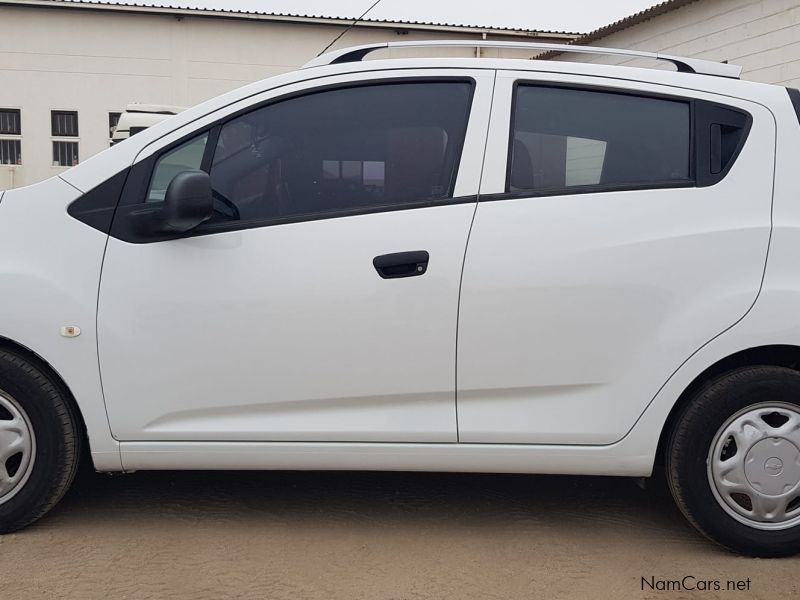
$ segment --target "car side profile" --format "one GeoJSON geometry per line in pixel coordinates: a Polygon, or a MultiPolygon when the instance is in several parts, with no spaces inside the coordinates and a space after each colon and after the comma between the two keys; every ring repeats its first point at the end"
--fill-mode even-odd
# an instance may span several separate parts
{"type": "Polygon", "coordinates": [[[619,50],[496,42],[377,43],[324,54],[297,71],[243,87],[180,113],[43,183],[1,193],[0,216],[0,533],[16,531],[44,515],[66,493],[86,444],[95,470],[106,472],[157,469],[339,469],[571,474],[647,477],[662,463],[679,509],[704,535],[737,552],[759,556],[791,555],[800,549],[800,181],[800,92],[741,80],[735,65],[619,50]],[[678,71],[543,60],[401,57],[405,47],[477,46],[644,56],[673,63],[678,71]],[[389,49],[392,56],[363,61],[370,52],[389,49]]]}

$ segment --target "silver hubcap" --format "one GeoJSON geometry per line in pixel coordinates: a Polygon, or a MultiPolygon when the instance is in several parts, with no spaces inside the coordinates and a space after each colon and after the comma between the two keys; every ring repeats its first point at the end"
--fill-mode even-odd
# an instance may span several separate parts
{"type": "Polygon", "coordinates": [[[26,414],[12,397],[0,390],[0,504],[10,500],[24,485],[32,471],[35,455],[35,439],[32,428],[26,414]]]}
{"type": "Polygon", "coordinates": [[[708,459],[708,475],[714,495],[724,510],[737,521],[757,529],[772,530],[787,529],[800,523],[800,408],[782,403],[763,403],[748,407],[731,417],[718,431],[712,443],[708,459]]]}

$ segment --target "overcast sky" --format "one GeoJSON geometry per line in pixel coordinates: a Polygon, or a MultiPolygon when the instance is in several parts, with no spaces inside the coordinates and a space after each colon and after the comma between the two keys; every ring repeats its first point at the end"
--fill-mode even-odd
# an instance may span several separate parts
{"type": "MultiPolygon", "coordinates": [[[[462,24],[515,27],[530,29],[587,32],[603,26],[658,3],[658,0],[381,0],[377,7],[368,14],[368,18],[444,22],[462,24]]],[[[358,16],[372,4],[375,0],[175,0],[151,3],[209,8],[225,8],[316,15],[352,17],[358,16]]]]}

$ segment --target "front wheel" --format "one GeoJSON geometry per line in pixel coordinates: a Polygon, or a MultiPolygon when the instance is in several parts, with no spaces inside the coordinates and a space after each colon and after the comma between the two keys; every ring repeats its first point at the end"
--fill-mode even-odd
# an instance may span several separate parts
{"type": "Polygon", "coordinates": [[[16,353],[0,348],[0,535],[16,531],[38,519],[53,507],[67,490],[77,470],[81,440],[77,419],[70,406],[62,386],[37,365],[16,353]]]}
{"type": "Polygon", "coordinates": [[[731,372],[711,382],[698,391],[681,413],[672,430],[667,451],[667,474],[669,486],[680,509],[690,522],[709,538],[735,551],[753,556],[770,557],[791,555],[800,551],[800,372],[780,367],[746,367],[731,372]]]}

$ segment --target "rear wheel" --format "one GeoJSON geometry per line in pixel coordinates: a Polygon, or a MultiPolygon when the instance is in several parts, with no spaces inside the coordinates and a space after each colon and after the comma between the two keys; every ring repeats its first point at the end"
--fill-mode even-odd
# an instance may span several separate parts
{"type": "Polygon", "coordinates": [[[0,534],[16,531],[38,519],[53,507],[67,490],[77,470],[81,438],[76,417],[67,401],[65,390],[43,370],[29,360],[11,351],[0,350],[0,534]]]}
{"type": "Polygon", "coordinates": [[[729,373],[709,383],[692,398],[676,422],[670,437],[667,458],[667,477],[673,495],[680,509],[697,528],[712,540],[741,553],[764,557],[790,555],[800,551],[800,373],[790,369],[777,367],[747,367],[729,373]]]}

